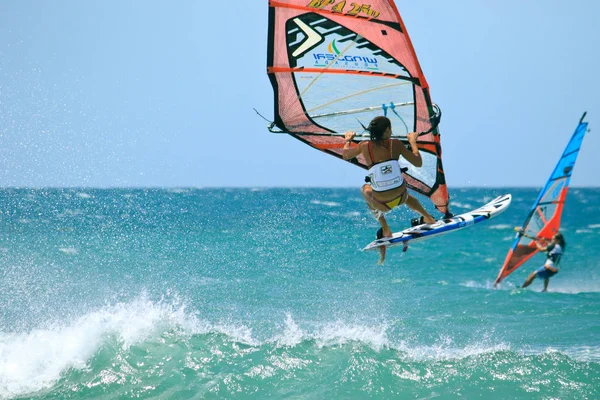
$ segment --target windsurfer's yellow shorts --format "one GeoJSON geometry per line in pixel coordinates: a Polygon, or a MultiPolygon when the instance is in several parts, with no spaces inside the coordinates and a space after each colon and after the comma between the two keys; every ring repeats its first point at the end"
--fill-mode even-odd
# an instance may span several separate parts
{"type": "Polygon", "coordinates": [[[380,201],[376,199],[373,196],[373,199],[377,201],[379,203],[387,207],[390,211],[394,208],[400,205],[405,203],[408,197],[408,190],[405,190],[404,192],[395,198],[389,201],[385,202],[380,201]]]}

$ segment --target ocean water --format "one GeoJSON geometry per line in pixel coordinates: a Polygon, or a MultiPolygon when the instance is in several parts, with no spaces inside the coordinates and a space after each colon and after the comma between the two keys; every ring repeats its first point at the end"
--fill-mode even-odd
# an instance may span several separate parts
{"type": "MultiPolygon", "coordinates": [[[[512,192],[513,204],[503,215],[470,228],[411,246],[406,253],[390,248],[385,265],[377,265],[378,254],[359,250],[374,238],[378,223],[370,216],[357,189],[0,189],[0,399],[264,399],[479,398],[488,399],[600,399],[600,189],[570,189],[562,225],[567,243],[560,273],[551,280],[548,293],[541,293],[541,281],[524,290],[518,288],[528,274],[545,261],[541,254],[510,276],[496,291],[492,285],[515,234],[511,227],[520,225],[537,195],[537,189],[451,189],[455,214],[479,207],[496,195],[512,192]]],[[[392,228],[403,229],[414,215],[407,209],[398,209],[389,217],[392,228]]]]}

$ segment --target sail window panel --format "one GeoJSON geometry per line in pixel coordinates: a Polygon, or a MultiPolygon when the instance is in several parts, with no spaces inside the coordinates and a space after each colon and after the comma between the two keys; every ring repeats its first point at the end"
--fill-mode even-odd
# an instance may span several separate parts
{"type": "Polygon", "coordinates": [[[362,130],[359,121],[366,126],[374,117],[386,114],[392,121],[393,130],[396,135],[404,135],[415,130],[414,103],[412,86],[404,81],[379,77],[326,74],[319,75],[296,73],[294,77],[299,93],[303,94],[300,98],[308,116],[316,123],[334,132],[344,132],[348,130],[362,130]],[[395,106],[393,110],[389,109],[391,105],[395,106]]]}

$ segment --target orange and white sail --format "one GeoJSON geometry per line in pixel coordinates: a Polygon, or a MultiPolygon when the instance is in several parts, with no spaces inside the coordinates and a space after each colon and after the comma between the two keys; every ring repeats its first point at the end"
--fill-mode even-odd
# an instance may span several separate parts
{"type": "MultiPolygon", "coordinates": [[[[274,90],[274,121],[270,128],[274,132],[288,134],[313,147],[341,159],[344,143],[341,134],[348,130],[360,132],[375,116],[386,115],[392,122],[394,137],[405,140],[408,132],[419,132],[418,144],[423,160],[423,168],[415,168],[407,163],[404,178],[412,190],[429,197],[441,213],[448,213],[448,195],[442,163],[442,152],[438,127],[440,112],[436,105],[432,103],[428,85],[399,12],[392,0],[372,0],[364,3],[339,0],[270,0],[267,71],[274,90]]],[[[358,166],[366,168],[365,160],[361,156],[351,161],[358,166]]],[[[364,139],[358,134],[356,141],[364,139]]]]}

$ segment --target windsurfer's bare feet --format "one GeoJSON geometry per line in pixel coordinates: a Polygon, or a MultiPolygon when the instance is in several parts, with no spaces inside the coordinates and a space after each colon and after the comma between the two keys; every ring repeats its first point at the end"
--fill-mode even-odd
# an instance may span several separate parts
{"type": "Polygon", "coordinates": [[[389,229],[383,229],[383,231],[382,229],[383,237],[391,237],[393,236],[393,232],[388,228],[389,229]]]}
{"type": "Polygon", "coordinates": [[[424,223],[428,224],[432,224],[436,222],[436,220],[431,216],[423,216],[423,219],[424,223]]]}

